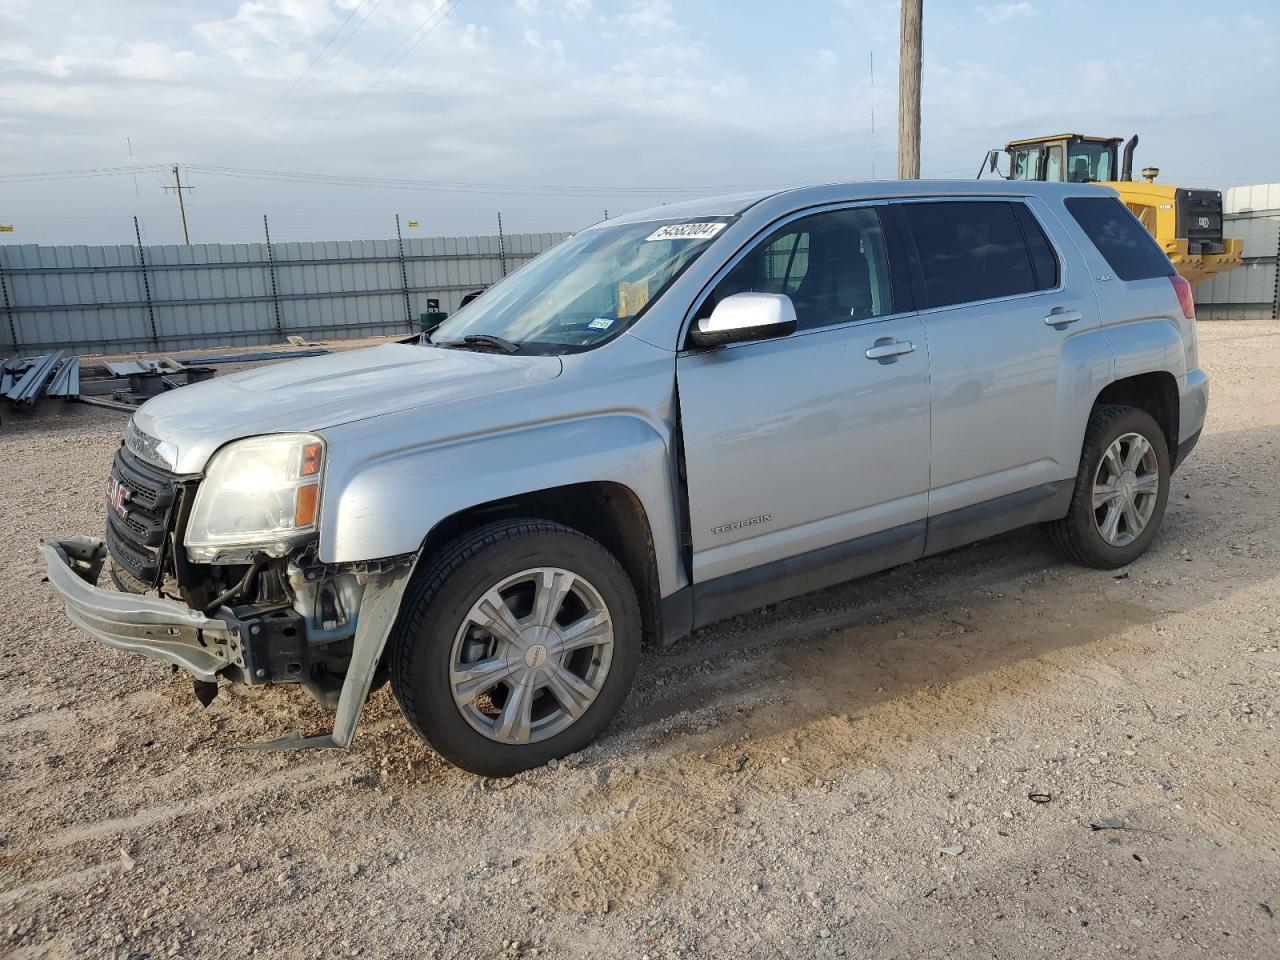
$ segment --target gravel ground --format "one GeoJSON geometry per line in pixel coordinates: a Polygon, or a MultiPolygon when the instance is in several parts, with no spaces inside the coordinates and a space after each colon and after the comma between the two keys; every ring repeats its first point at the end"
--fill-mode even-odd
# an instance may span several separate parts
{"type": "Polygon", "coordinates": [[[0,530],[0,743],[0,955],[15,957],[677,957],[1280,957],[1280,583],[1277,494],[1280,459],[1280,324],[1203,324],[1202,358],[1214,381],[1209,425],[1196,453],[1175,478],[1163,533],[1146,556],[1119,575],[1063,565],[1027,530],[721,624],[646,657],[627,707],[598,744],[554,767],[488,782],[447,767],[409,733],[386,689],[376,693],[350,752],[246,753],[236,746],[322,724],[322,713],[296,688],[227,692],[202,711],[183,679],[138,658],[103,649],[71,629],[41,579],[35,540],[103,529],[102,482],[124,415],[46,402],[33,417],[9,415],[0,429],[0,530]]]}

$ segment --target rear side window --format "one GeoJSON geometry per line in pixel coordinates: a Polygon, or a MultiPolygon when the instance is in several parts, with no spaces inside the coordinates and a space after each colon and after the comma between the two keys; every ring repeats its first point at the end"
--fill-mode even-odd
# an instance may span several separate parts
{"type": "Polygon", "coordinates": [[[1096,247],[1119,279],[1128,281],[1167,276],[1174,274],[1172,263],[1149,234],[1117,198],[1110,197],[1078,197],[1065,199],[1065,203],[1068,210],[1096,247]]]}
{"type": "Polygon", "coordinates": [[[1041,230],[1023,204],[1000,201],[945,201],[903,204],[901,208],[914,238],[924,282],[924,308],[932,308],[1033,292],[1057,285],[1057,261],[1041,230]]]}

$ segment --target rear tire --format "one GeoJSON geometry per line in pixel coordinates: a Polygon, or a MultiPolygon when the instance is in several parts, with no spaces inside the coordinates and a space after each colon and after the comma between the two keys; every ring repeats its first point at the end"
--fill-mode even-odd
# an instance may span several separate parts
{"type": "Polygon", "coordinates": [[[407,720],[428,744],[455,766],[486,776],[508,776],[582,749],[602,730],[624,702],[638,665],[641,642],[641,618],[633,587],[617,560],[597,542],[562,524],[524,518],[484,525],[451,542],[414,576],[389,643],[389,666],[393,691],[407,720]]]}
{"type": "Polygon", "coordinates": [[[1133,407],[1114,405],[1095,406],[1089,420],[1069,512],[1064,518],[1044,524],[1048,539],[1063,556],[1077,564],[1102,569],[1113,569],[1132,563],[1146,550],[1158,532],[1166,508],[1171,470],[1169,453],[1163,431],[1149,413],[1133,407]]]}

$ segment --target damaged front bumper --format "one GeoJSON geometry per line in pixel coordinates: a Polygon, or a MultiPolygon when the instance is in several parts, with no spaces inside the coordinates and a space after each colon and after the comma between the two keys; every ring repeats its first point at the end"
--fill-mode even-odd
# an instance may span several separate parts
{"type": "Polygon", "coordinates": [[[103,541],[87,537],[77,537],[55,543],[43,542],[38,546],[46,562],[48,581],[63,602],[69,619],[77,626],[106,645],[176,665],[203,682],[215,682],[218,675],[230,666],[243,669],[244,663],[238,628],[225,620],[209,617],[172,600],[104,589],[96,585],[108,552],[103,541]]]}
{"type": "MultiPolygon", "coordinates": [[[[108,551],[103,541],[87,537],[76,537],[55,543],[43,542],[38,546],[46,563],[48,580],[64,604],[68,617],[75,625],[104,644],[177,666],[191,674],[199,684],[215,684],[220,675],[242,683],[307,682],[307,631],[298,628],[301,619],[295,611],[274,611],[266,617],[244,622],[224,606],[212,617],[169,599],[107,590],[96,586],[108,551]]],[[[290,737],[259,746],[270,749],[350,745],[413,568],[411,561],[360,575],[363,589],[349,664],[336,703],[335,725],[331,732],[304,738],[290,737]]]]}

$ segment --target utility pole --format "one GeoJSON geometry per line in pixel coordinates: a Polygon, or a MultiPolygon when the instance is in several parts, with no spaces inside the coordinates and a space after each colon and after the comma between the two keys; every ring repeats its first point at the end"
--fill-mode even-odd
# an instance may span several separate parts
{"type": "Polygon", "coordinates": [[[921,96],[922,32],[922,0],[901,0],[901,12],[898,129],[898,159],[897,174],[899,179],[919,179],[920,175],[921,96]]]}
{"type": "Polygon", "coordinates": [[[871,178],[874,182],[876,178],[875,159],[875,83],[874,60],[874,52],[872,49],[869,53],[869,84],[870,118],[871,178]]]}
{"type": "Polygon", "coordinates": [[[175,178],[175,187],[165,187],[164,190],[174,190],[177,195],[184,241],[184,245],[190,245],[187,223],[185,215],[185,208],[183,196],[183,190],[185,189],[189,191],[194,188],[182,186],[180,178],[180,170],[179,165],[175,163],[172,168],[173,174],[175,178]]]}
{"type": "Polygon", "coordinates": [[[505,248],[505,238],[503,228],[502,215],[499,211],[497,216],[498,228],[499,252],[501,272],[502,277],[507,276],[507,262],[505,248]]]}

